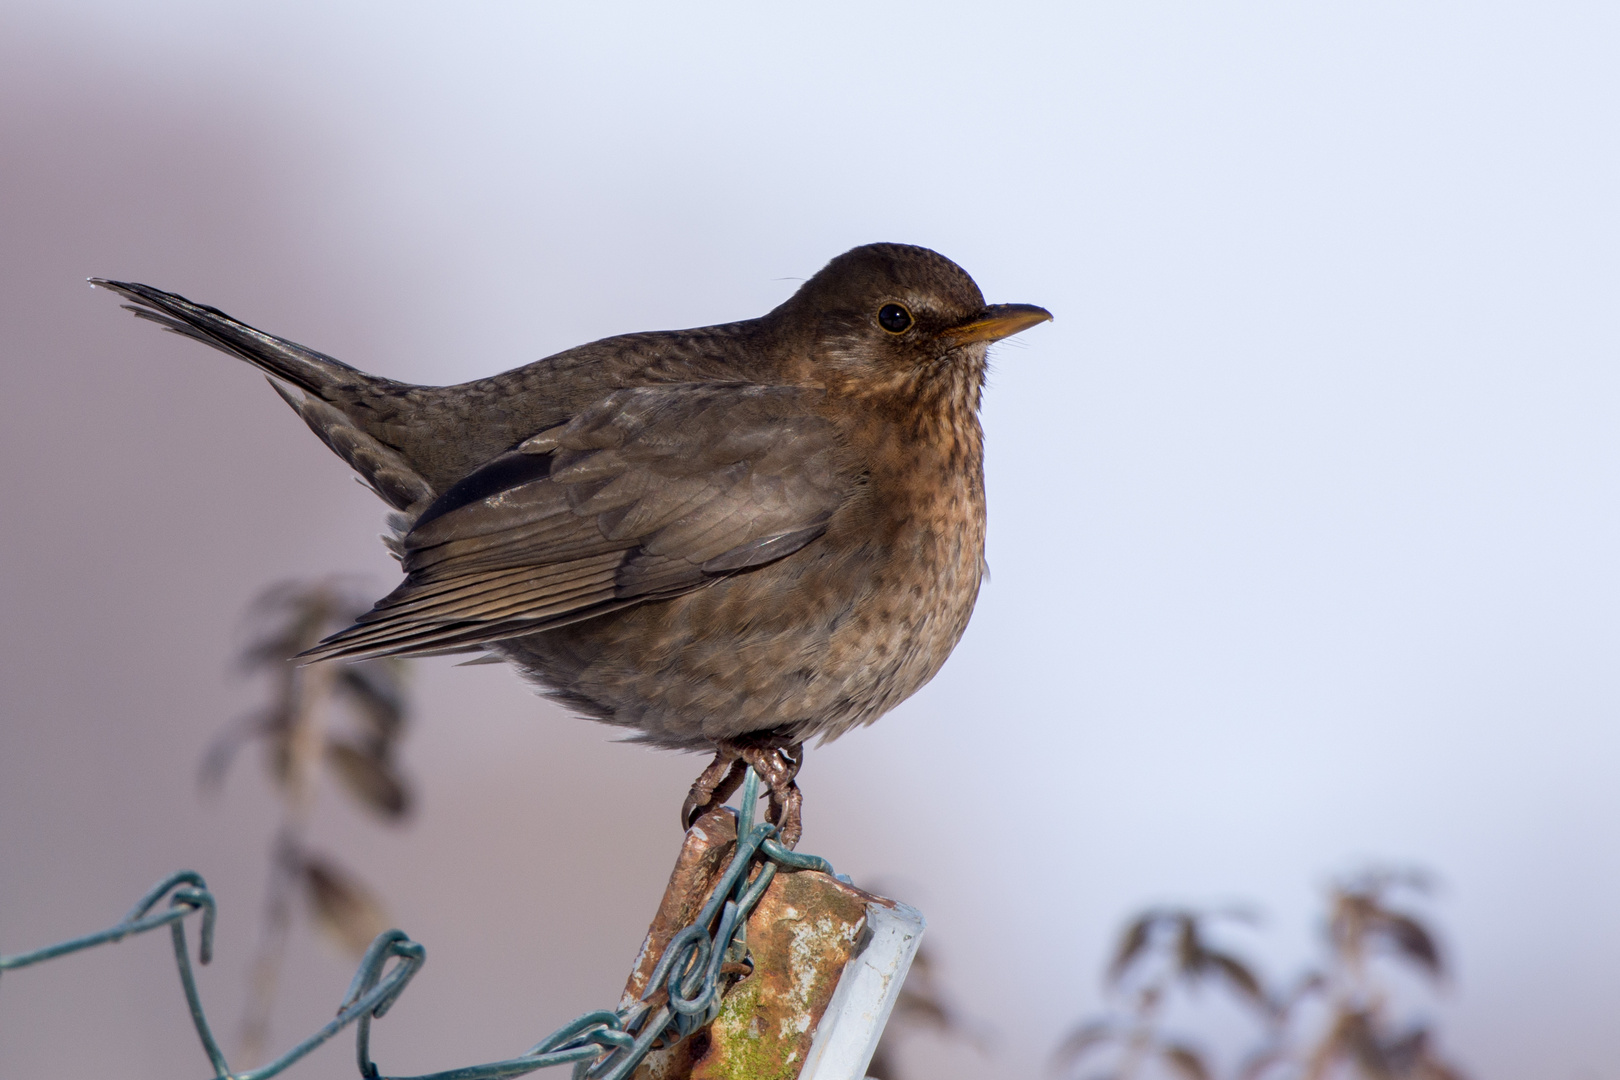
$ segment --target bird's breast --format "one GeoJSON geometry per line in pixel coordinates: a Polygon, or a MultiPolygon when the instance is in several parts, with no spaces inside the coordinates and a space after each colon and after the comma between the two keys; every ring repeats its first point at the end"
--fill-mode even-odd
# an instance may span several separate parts
{"type": "Polygon", "coordinates": [[[670,747],[701,748],[715,740],[764,735],[785,742],[831,737],[875,719],[907,698],[936,674],[964,632],[984,574],[985,502],[976,431],[969,431],[969,452],[950,452],[890,429],[855,446],[862,465],[861,478],[822,536],[782,560],[728,576],[694,592],[504,644],[502,651],[569,703],[593,716],[640,730],[642,739],[670,747]]]}
{"type": "Polygon", "coordinates": [[[819,733],[830,738],[851,726],[869,722],[907,698],[936,674],[965,631],[983,578],[986,517],[982,465],[982,442],[976,421],[944,443],[894,432],[870,448],[865,488],[829,526],[823,559],[837,578],[862,580],[862,589],[842,593],[847,605],[829,632],[824,665],[831,680],[860,690],[847,714],[832,719],[819,733]]]}

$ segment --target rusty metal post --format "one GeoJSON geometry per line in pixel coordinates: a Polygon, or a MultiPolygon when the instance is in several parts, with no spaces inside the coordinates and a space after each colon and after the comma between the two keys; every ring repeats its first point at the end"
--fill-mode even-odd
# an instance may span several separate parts
{"type": "MultiPolygon", "coordinates": [[[[923,932],[924,921],[914,909],[863,891],[821,872],[778,872],[747,922],[746,937],[751,965],[728,965],[729,982],[714,1021],[671,1048],[652,1051],[634,1075],[637,1080],[861,1080],[923,932]]],[[[700,819],[689,832],[625,990],[624,1005],[639,1000],[657,962],[673,935],[696,918],[736,844],[736,822],[730,810],[718,809],[700,819]]]]}

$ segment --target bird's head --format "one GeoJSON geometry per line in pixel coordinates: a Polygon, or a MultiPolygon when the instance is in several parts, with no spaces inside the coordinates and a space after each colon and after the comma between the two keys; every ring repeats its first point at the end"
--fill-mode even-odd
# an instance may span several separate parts
{"type": "Polygon", "coordinates": [[[959,265],[927,248],[882,242],[855,248],[833,259],[773,313],[791,347],[813,365],[814,377],[856,392],[889,393],[921,392],[942,382],[972,389],[975,404],[988,344],[1053,318],[1044,308],[1022,304],[986,305],[979,287],[959,265]]]}

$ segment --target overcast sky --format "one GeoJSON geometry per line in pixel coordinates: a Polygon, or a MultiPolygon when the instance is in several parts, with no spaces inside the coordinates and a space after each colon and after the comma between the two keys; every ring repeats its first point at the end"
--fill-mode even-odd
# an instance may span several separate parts
{"type": "MultiPolygon", "coordinates": [[[[1097,1006],[1104,953],[1121,920],[1147,902],[1252,900],[1268,917],[1249,947],[1282,974],[1308,957],[1323,883],[1370,860],[1428,866],[1443,885],[1431,902],[1458,976],[1439,1006],[1446,1049],[1478,1078],[1611,1076],[1620,1057],[1620,680],[1616,680],[1620,358],[1620,8],[1601,3],[706,6],[106,3],[0,4],[0,888],[0,951],[17,951],[106,924],[170,868],[200,869],[222,898],[220,957],[203,990],[231,1046],[260,900],[272,807],[256,762],[245,759],[218,798],[197,793],[194,766],[208,735],[261,693],[228,672],[243,606],[271,581],[346,572],[391,587],[379,505],[243,364],[135,322],[82,279],[105,274],[167,287],[378,374],[440,384],[496,372],[595,337],[760,315],[842,249],[879,239],[927,244],[963,264],[992,301],[1041,303],[1057,320],[996,349],[986,405],[992,574],[966,638],[937,680],[881,723],[809,755],[803,847],[919,906],[961,1007],[999,1032],[991,1051],[930,1058],[929,1076],[1034,1077],[1064,1026],[1097,1006]]],[[[571,1015],[614,1002],[679,841],[675,811],[700,760],[634,749],[538,700],[504,669],[425,662],[406,759],[423,792],[415,826],[382,831],[327,796],[316,834],[375,882],[430,963],[373,1039],[385,1070],[411,1073],[510,1056],[571,1015]]],[[[153,937],[0,981],[0,1074],[203,1075],[162,941],[153,937]]],[[[352,966],[304,936],[295,947],[274,1041],[286,1045],[331,1014],[352,966]]],[[[349,1076],[351,1050],[339,1045],[306,1072],[349,1076]]]]}

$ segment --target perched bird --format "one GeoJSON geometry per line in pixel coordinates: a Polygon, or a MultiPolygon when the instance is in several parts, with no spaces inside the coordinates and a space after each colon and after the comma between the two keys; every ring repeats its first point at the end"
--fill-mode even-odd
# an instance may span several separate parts
{"type": "Polygon", "coordinates": [[[768,315],[727,325],[609,337],[489,378],[440,388],[380,379],[179,296],[140,284],[91,279],[125,296],[133,313],[255,365],[312,430],[394,509],[392,546],[407,576],[368,613],[306,654],[312,660],[480,651],[510,663],[574,712],[637,731],[634,738],[657,746],[716,753],[685,801],[683,825],[729,795],[751,763],[766,782],[784,843],[798,839],[801,799],[794,779],[806,738],[830,739],[893,708],[933,677],[964,632],[984,574],[985,505],[979,408],[988,344],[1052,317],[1032,305],[988,305],[968,273],[931,249],[876,243],[839,255],[768,315]]]}

